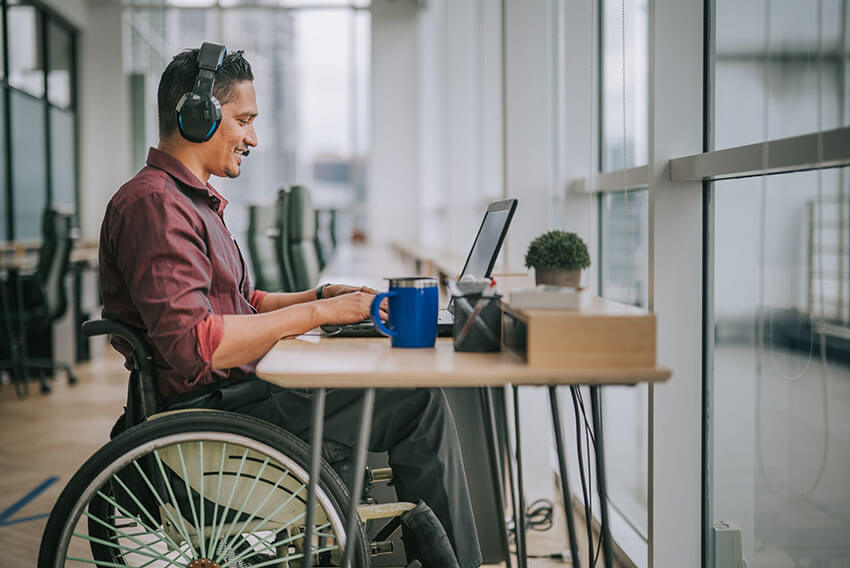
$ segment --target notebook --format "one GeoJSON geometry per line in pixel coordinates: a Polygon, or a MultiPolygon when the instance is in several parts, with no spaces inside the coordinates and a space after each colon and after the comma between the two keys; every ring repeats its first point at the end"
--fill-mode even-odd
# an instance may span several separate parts
{"type": "MultiPolygon", "coordinates": [[[[517,199],[510,199],[490,203],[481,223],[459,278],[467,275],[482,278],[490,276],[517,206],[517,199]]],[[[345,337],[372,337],[381,335],[369,319],[354,323],[341,325],[322,325],[322,330],[329,335],[345,337]]],[[[451,336],[454,320],[453,307],[450,302],[448,307],[438,311],[438,336],[451,336]]]]}

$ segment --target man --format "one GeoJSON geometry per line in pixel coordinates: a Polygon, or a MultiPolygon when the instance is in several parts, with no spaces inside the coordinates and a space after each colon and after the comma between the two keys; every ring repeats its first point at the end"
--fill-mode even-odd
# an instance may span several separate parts
{"type": "MultiPolygon", "coordinates": [[[[238,412],[265,419],[305,439],[309,438],[311,402],[305,391],[283,389],[260,380],[253,374],[256,362],[281,338],[296,335],[326,323],[346,323],[367,318],[375,290],[337,285],[296,293],[269,293],[253,290],[239,247],[223,221],[227,201],[208,183],[210,176],[237,178],[247,150],[259,144],[253,124],[258,112],[250,65],[239,52],[227,52],[214,74],[212,94],[221,105],[221,122],[207,142],[194,142],[184,138],[176,109],[185,94],[191,92],[199,74],[198,49],[179,53],[164,70],[158,90],[160,144],[149,151],[146,167],[119,189],[108,204],[101,230],[100,257],[103,315],[143,330],[153,349],[161,395],[167,408],[206,407],[238,412]]],[[[369,450],[388,452],[398,498],[407,501],[424,500],[441,520],[463,568],[479,566],[481,559],[455,427],[443,391],[432,389],[378,390],[369,450]]],[[[361,391],[338,390],[328,393],[324,438],[348,448],[354,446],[361,391]]]]}

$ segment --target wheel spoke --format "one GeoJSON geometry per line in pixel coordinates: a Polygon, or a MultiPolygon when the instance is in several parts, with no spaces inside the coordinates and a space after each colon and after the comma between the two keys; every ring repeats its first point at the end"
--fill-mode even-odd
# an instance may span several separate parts
{"type": "MultiPolygon", "coordinates": [[[[179,524],[182,529],[181,534],[189,545],[193,555],[196,557],[198,556],[197,551],[191,541],[191,539],[185,526],[185,522],[178,503],[168,478],[164,465],[157,449],[153,451],[153,452],[164,484],[172,504],[174,506],[179,522],[179,524]]],[[[179,525],[174,523],[175,528],[179,525]]]]}
{"type": "MultiPolygon", "coordinates": [[[[214,529],[217,525],[217,516],[221,494],[221,489],[223,476],[223,472],[226,454],[227,444],[226,442],[222,444],[221,458],[218,470],[218,480],[214,502],[213,517],[211,527],[214,529]]],[[[214,551],[213,542],[213,536],[211,531],[210,540],[210,549],[214,551]]]]}
{"type": "MultiPolygon", "coordinates": [[[[222,564],[222,568],[228,568],[232,563],[241,561],[261,553],[254,551],[252,555],[250,551],[244,551],[234,558],[222,564]]],[[[296,541],[304,537],[304,533],[300,533],[295,535],[289,536],[283,539],[266,545],[273,548],[296,541]]],[[[284,526],[272,531],[270,539],[271,540],[294,523],[306,516],[306,511],[287,522],[284,526]]],[[[331,523],[327,523],[318,528],[322,529],[329,527],[331,523]]],[[[336,535],[327,535],[337,540],[336,535]]],[[[332,549],[340,547],[337,543],[332,549]]],[[[316,508],[321,508],[317,503],[316,508]]]]}
{"type": "Polygon", "coordinates": [[[237,530],[233,538],[229,540],[225,546],[226,549],[232,546],[239,536],[239,535],[243,533],[248,524],[255,519],[258,513],[266,504],[273,495],[279,486],[289,475],[289,471],[286,471],[277,481],[260,504],[256,507],[254,511],[243,523],[239,530],[237,530]]]}
{"type": "Polygon", "coordinates": [[[152,545],[165,540],[159,538],[155,541],[151,543],[143,544],[135,548],[130,548],[95,537],[78,533],[72,533],[75,537],[104,546],[116,549],[123,552],[117,556],[124,557],[130,554],[136,554],[148,558],[152,558],[156,560],[161,560],[165,559],[171,561],[167,557],[167,555],[153,549],[152,545]],[[145,552],[146,549],[153,552],[145,552]]]}
{"type": "MultiPolygon", "coordinates": [[[[296,491],[280,505],[263,519],[258,526],[254,528],[253,532],[259,532],[269,521],[273,517],[281,510],[287,506],[302,491],[308,486],[305,484],[301,484],[300,488],[296,491]]],[[[303,518],[306,514],[306,510],[304,512],[298,515],[279,528],[274,531],[272,531],[275,535],[287,528],[297,520],[303,518]]],[[[222,552],[216,560],[217,562],[221,561],[223,554],[222,552]]]]}
{"type": "Polygon", "coordinates": [[[238,469],[226,504],[222,513],[219,525],[216,529],[216,534],[211,540],[211,547],[214,552],[216,550],[222,530],[234,496],[236,488],[239,482],[247,458],[248,448],[244,448],[238,469]]]}
{"type": "MultiPolygon", "coordinates": [[[[170,521],[175,527],[179,531],[178,525],[158,493],[136,459],[133,464],[155,498],[166,514],[170,521]]],[[[154,525],[162,521],[153,517],[152,513],[148,512],[147,508],[140,503],[134,494],[116,474],[114,479],[144,512],[154,525]]],[[[166,531],[162,531],[166,538],[174,548],[180,550],[181,548],[170,536],[166,531]]],[[[181,536],[188,542],[188,535],[181,532],[181,536]]]]}
{"type": "MultiPolygon", "coordinates": [[[[152,548],[150,544],[145,543],[134,537],[128,536],[127,534],[111,525],[107,522],[94,515],[93,515],[86,511],[84,515],[88,518],[110,530],[116,533],[119,537],[126,538],[132,542],[155,553],[159,552],[152,548]]],[[[158,534],[159,531],[151,530],[148,534],[158,534]]],[[[177,549],[186,560],[191,560],[183,554],[181,550],[177,549]]]]}
{"type": "Polygon", "coordinates": [[[255,474],[249,490],[242,503],[233,521],[228,529],[226,536],[222,540],[226,542],[225,549],[230,547],[235,540],[240,536],[238,531],[231,539],[231,534],[233,530],[238,523],[238,518],[241,517],[247,504],[252,496],[256,487],[270,460],[268,456],[265,459],[259,472],[255,474]]]}
{"type": "MultiPolygon", "coordinates": [[[[182,444],[178,443],[177,450],[183,475],[183,479],[185,486],[187,499],[188,499],[196,533],[199,537],[200,547],[200,557],[206,557],[204,544],[203,526],[199,524],[198,516],[196,510],[189,481],[189,477],[185,461],[182,450],[182,444]]],[[[201,468],[201,478],[203,478],[203,472],[201,468]]],[[[201,508],[204,504],[200,503],[201,508]]],[[[201,499],[203,498],[201,494],[201,499]]]]}

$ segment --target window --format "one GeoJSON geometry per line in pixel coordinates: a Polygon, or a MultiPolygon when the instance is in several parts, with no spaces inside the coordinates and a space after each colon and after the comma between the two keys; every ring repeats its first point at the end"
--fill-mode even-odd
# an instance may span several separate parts
{"type": "Polygon", "coordinates": [[[73,211],[77,202],[77,137],[74,64],[75,50],[75,32],[63,22],[35,6],[11,0],[3,5],[8,35],[0,37],[0,48],[3,40],[8,42],[9,65],[8,82],[2,82],[2,105],[8,100],[10,122],[5,124],[5,113],[0,112],[0,233],[0,239],[37,239],[41,237],[41,222],[43,209],[53,203],[73,211]],[[5,187],[10,176],[11,186],[5,187]]]}
{"type": "MultiPolygon", "coordinates": [[[[839,433],[850,426],[848,399],[845,395],[850,334],[850,205],[850,168],[816,169],[711,182],[713,217],[709,240],[713,295],[706,333],[712,341],[706,355],[709,361],[706,437],[710,447],[708,503],[711,524],[724,521],[740,529],[744,559],[755,568],[791,565],[842,565],[850,562],[850,492],[841,480],[850,466],[850,442],[839,433]]],[[[727,0],[715,0],[714,102],[708,122],[714,124],[714,147],[721,149],[814,133],[848,126],[850,103],[848,88],[848,1],[802,2],[774,0],[743,4],[727,0]]],[[[762,146],[766,159],[771,146],[762,146]]],[[[810,146],[823,139],[813,136],[810,146]]]]}
{"type": "Polygon", "coordinates": [[[42,24],[41,13],[32,6],[14,4],[7,7],[7,27],[9,35],[9,84],[36,97],[42,97],[44,93],[44,66],[42,24]]]}
{"type": "Polygon", "coordinates": [[[73,37],[70,31],[51,20],[48,24],[48,68],[47,76],[48,102],[60,108],[68,108],[71,104],[72,86],[71,82],[73,59],[73,37]]]}
{"type": "Polygon", "coordinates": [[[842,564],[850,560],[850,493],[842,480],[850,467],[850,440],[837,432],[847,429],[850,412],[848,357],[848,259],[850,168],[715,182],[714,285],[713,415],[712,506],[714,521],[731,521],[741,528],[745,559],[756,568],[781,565],[842,564]]]}
{"type": "Polygon", "coordinates": [[[840,103],[841,92],[845,92],[846,56],[841,58],[842,23],[847,2],[832,0],[822,1],[822,20],[818,23],[818,3],[776,0],[742,3],[731,0],[716,0],[715,91],[715,148],[720,149],[836,128],[849,124],[850,117],[840,103]]]}
{"type": "MultiPolygon", "coordinates": [[[[646,180],[629,179],[629,168],[645,165],[648,159],[648,73],[649,51],[648,4],[646,0],[603,0],[600,4],[600,146],[599,167],[608,179],[606,191],[599,195],[599,254],[597,267],[600,285],[599,294],[605,298],[646,308],[648,304],[648,254],[649,202],[647,189],[629,189],[646,180]]],[[[644,565],[648,532],[648,390],[645,385],[634,388],[609,387],[602,390],[602,401],[610,510],[625,522],[612,522],[612,536],[638,565],[644,565]]]]}
{"type": "Polygon", "coordinates": [[[40,237],[40,231],[42,211],[47,204],[46,136],[44,102],[13,90],[11,97],[11,150],[12,175],[15,228],[15,239],[32,239],[40,237]]]}
{"type": "Polygon", "coordinates": [[[602,46],[601,98],[602,102],[601,123],[601,170],[606,172],[629,168],[647,163],[648,125],[648,15],[647,0],[603,0],[601,4],[602,46]]]}

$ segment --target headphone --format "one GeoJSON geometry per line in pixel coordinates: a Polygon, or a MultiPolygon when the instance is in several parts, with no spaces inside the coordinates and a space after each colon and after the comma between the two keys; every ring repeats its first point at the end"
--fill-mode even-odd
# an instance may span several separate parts
{"type": "Polygon", "coordinates": [[[199,72],[193,90],[184,94],[176,105],[177,122],[180,133],[187,140],[198,143],[209,141],[221,123],[221,107],[219,102],[213,95],[213,87],[216,73],[222,64],[227,51],[224,46],[212,43],[205,42],[201,45],[198,55],[199,72]]]}

